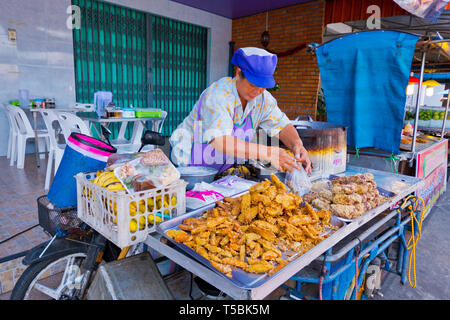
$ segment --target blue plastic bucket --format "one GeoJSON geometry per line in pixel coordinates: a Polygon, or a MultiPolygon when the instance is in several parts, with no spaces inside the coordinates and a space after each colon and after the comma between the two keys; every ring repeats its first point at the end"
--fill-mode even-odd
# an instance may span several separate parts
{"type": "Polygon", "coordinates": [[[111,154],[116,153],[117,149],[97,139],[78,133],[72,133],[67,142],[62,159],[47,196],[48,200],[57,207],[63,208],[77,205],[76,179],[73,177],[80,172],[95,172],[104,169],[106,166],[108,158],[111,154]]]}

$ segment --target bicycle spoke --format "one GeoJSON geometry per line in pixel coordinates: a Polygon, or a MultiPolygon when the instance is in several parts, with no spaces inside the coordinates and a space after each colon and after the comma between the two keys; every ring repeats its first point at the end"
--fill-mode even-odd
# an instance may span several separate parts
{"type": "Polygon", "coordinates": [[[59,291],[60,295],[64,289],[72,289],[77,288],[81,281],[83,275],[81,273],[80,275],[79,262],[77,265],[76,261],[77,257],[71,256],[73,257],[69,257],[68,261],[67,261],[63,277],[57,289],[59,291]]]}
{"type": "Polygon", "coordinates": [[[59,291],[48,287],[44,285],[39,283],[35,283],[34,288],[35,289],[45,294],[54,299],[59,299],[59,291]]]}
{"type": "Polygon", "coordinates": [[[60,286],[58,287],[64,286],[67,282],[69,276],[73,278],[73,270],[72,268],[74,264],[75,256],[74,258],[73,256],[69,258],[66,264],[66,265],[60,286]]]}

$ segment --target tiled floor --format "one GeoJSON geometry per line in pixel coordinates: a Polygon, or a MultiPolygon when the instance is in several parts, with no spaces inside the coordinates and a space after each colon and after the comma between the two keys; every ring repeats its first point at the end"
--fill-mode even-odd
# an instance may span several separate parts
{"type": "MultiPolygon", "coordinates": [[[[18,169],[14,166],[9,166],[9,160],[5,157],[0,157],[0,242],[38,223],[37,202],[38,197],[45,194],[44,185],[46,165],[46,159],[41,159],[41,167],[37,168],[36,157],[32,154],[27,154],[24,169],[18,169]]],[[[42,228],[36,227],[4,243],[0,244],[0,259],[17,253],[25,251],[49,239],[49,236],[43,232],[42,228]]],[[[0,263],[0,294],[11,290],[14,282],[20,275],[24,267],[20,264],[22,257],[5,263],[0,263]]]]}

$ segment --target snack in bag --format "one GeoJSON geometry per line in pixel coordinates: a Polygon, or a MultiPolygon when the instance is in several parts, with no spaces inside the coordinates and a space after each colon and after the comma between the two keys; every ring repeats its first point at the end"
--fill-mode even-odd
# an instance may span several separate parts
{"type": "Polygon", "coordinates": [[[285,180],[285,184],[290,188],[291,192],[300,196],[307,194],[310,190],[312,186],[312,185],[309,178],[306,173],[303,167],[300,163],[298,163],[300,169],[295,169],[291,172],[287,172],[286,175],[285,180]]]}
{"type": "Polygon", "coordinates": [[[114,171],[114,169],[124,164],[144,155],[144,153],[124,154],[119,154],[115,153],[108,157],[106,168],[106,171],[114,171]]]}
{"type": "Polygon", "coordinates": [[[127,190],[131,193],[160,187],[167,186],[180,179],[180,174],[161,149],[155,149],[144,153],[135,159],[122,164],[114,169],[114,173],[119,179],[127,190]]]}

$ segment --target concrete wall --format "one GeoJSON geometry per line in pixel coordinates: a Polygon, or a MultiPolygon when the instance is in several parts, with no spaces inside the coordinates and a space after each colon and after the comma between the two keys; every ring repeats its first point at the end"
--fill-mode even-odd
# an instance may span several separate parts
{"type": "MultiPolygon", "coordinates": [[[[421,108],[432,107],[441,107],[442,103],[441,99],[443,98],[444,94],[438,94],[441,92],[445,90],[445,85],[434,86],[434,95],[432,96],[426,96],[426,87],[422,85],[422,94],[421,98],[420,105],[421,108]]],[[[415,108],[418,92],[418,87],[419,86],[415,85],[414,90],[414,94],[411,96],[407,96],[406,106],[410,107],[415,108]]]]}
{"type": "MultiPolygon", "coordinates": [[[[57,107],[67,107],[75,103],[75,92],[72,31],[66,27],[66,21],[68,17],[66,10],[71,4],[71,0],[0,0],[0,102],[18,99],[18,89],[29,89],[31,99],[44,97],[55,98],[57,107]],[[17,39],[15,43],[8,40],[8,29],[16,29],[17,39]]],[[[210,37],[209,68],[208,79],[210,83],[228,74],[228,61],[229,43],[231,36],[232,21],[225,18],[167,0],[112,0],[108,2],[202,26],[208,28],[210,37]]],[[[0,109],[0,156],[6,155],[9,128],[6,116],[0,109]]]]}

